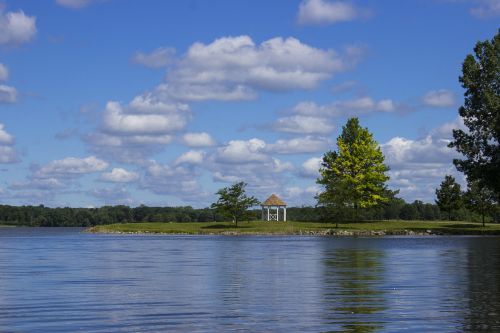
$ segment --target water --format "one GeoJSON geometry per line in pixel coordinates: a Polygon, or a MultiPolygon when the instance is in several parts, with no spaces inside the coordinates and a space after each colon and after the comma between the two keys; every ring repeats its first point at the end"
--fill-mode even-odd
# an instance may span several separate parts
{"type": "Polygon", "coordinates": [[[500,238],[463,237],[377,238],[267,237],[97,235],[80,233],[81,229],[65,228],[0,228],[0,332],[215,332],[228,331],[247,332],[459,332],[500,331],[500,238]]]}

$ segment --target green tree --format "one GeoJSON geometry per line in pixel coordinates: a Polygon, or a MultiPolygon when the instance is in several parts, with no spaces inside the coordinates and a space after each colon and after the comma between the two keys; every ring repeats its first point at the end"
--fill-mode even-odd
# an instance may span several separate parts
{"type": "Polygon", "coordinates": [[[480,182],[476,181],[468,182],[468,189],[464,196],[466,205],[470,210],[481,215],[483,228],[485,225],[485,215],[489,215],[494,213],[496,205],[496,197],[494,193],[489,189],[484,186],[482,186],[480,182]]]}
{"type": "Polygon", "coordinates": [[[462,203],[462,195],[460,185],[456,181],[454,177],[450,175],[446,175],[445,178],[438,189],[437,188],[435,192],[437,197],[436,202],[440,209],[448,213],[449,220],[451,220],[451,215],[452,211],[460,208],[462,203]]]}
{"type": "Polygon", "coordinates": [[[385,184],[389,177],[385,174],[389,169],[384,163],[384,157],[379,146],[368,129],[360,127],[358,118],[351,118],[347,122],[337,140],[338,151],[330,151],[324,154],[319,176],[317,183],[323,186],[323,191],[317,197],[318,205],[324,207],[339,220],[349,220],[356,216],[358,208],[369,208],[388,201],[395,193],[388,190],[385,184]]]}
{"type": "Polygon", "coordinates": [[[258,205],[259,201],[253,196],[249,197],[245,194],[245,188],[247,184],[243,182],[239,182],[227,187],[223,188],[216,192],[219,197],[218,201],[212,204],[211,208],[215,210],[222,215],[232,218],[233,222],[238,226],[238,221],[240,217],[244,216],[248,208],[258,205]]]}
{"type": "Polygon", "coordinates": [[[498,200],[500,196],[500,148],[499,144],[500,136],[500,29],[491,41],[478,42],[474,49],[475,57],[470,54],[466,57],[462,67],[462,75],[459,79],[465,91],[464,105],[459,108],[459,113],[468,129],[464,131],[460,129],[453,130],[454,141],[450,143],[449,147],[455,147],[457,151],[463,154],[466,159],[455,159],[454,163],[458,170],[462,172],[472,181],[480,181],[482,185],[491,189],[496,195],[498,200]]]}

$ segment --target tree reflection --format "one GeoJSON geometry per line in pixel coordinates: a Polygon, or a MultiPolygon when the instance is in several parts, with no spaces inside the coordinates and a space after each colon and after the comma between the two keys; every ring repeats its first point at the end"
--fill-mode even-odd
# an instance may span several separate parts
{"type": "Polygon", "coordinates": [[[468,310],[464,322],[464,332],[500,332],[500,256],[498,239],[490,238],[477,243],[473,250],[468,252],[467,257],[468,284],[467,289],[467,293],[465,298],[468,302],[468,310]]]}
{"type": "Polygon", "coordinates": [[[382,286],[384,277],[383,252],[374,250],[360,249],[336,249],[325,252],[324,269],[324,290],[326,317],[327,322],[339,328],[330,332],[350,332],[363,333],[380,331],[384,326],[379,314],[387,308],[385,304],[385,292],[382,286]]]}

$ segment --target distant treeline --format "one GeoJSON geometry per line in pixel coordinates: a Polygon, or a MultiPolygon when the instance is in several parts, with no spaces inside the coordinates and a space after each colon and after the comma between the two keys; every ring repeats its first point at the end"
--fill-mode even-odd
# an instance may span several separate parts
{"type": "MultiPolygon", "coordinates": [[[[133,208],[121,205],[117,206],[105,206],[98,208],[51,208],[43,206],[18,206],[0,205],[0,224],[31,226],[60,226],[85,227],[104,224],[131,222],[202,222],[227,221],[228,219],[218,214],[210,208],[196,209],[189,206],[181,207],[149,207],[141,205],[133,208]]],[[[448,219],[448,213],[441,211],[437,205],[418,201],[407,203],[401,199],[394,199],[388,204],[375,208],[359,210],[357,219],[362,220],[444,220],[448,219]]],[[[287,212],[287,220],[299,221],[320,222],[328,220],[322,208],[311,207],[288,207],[287,212]]],[[[480,221],[480,217],[464,208],[462,208],[452,213],[453,220],[480,221]]],[[[257,209],[249,211],[245,220],[257,220],[261,218],[261,211],[257,209]]],[[[498,213],[495,220],[499,221],[498,213]]]]}

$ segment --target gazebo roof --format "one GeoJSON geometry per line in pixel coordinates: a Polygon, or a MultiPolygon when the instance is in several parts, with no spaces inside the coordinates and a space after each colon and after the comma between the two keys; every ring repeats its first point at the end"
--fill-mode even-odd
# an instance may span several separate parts
{"type": "Polygon", "coordinates": [[[272,194],[271,196],[264,201],[261,205],[264,206],[286,206],[286,203],[277,196],[278,195],[272,194]]]}

